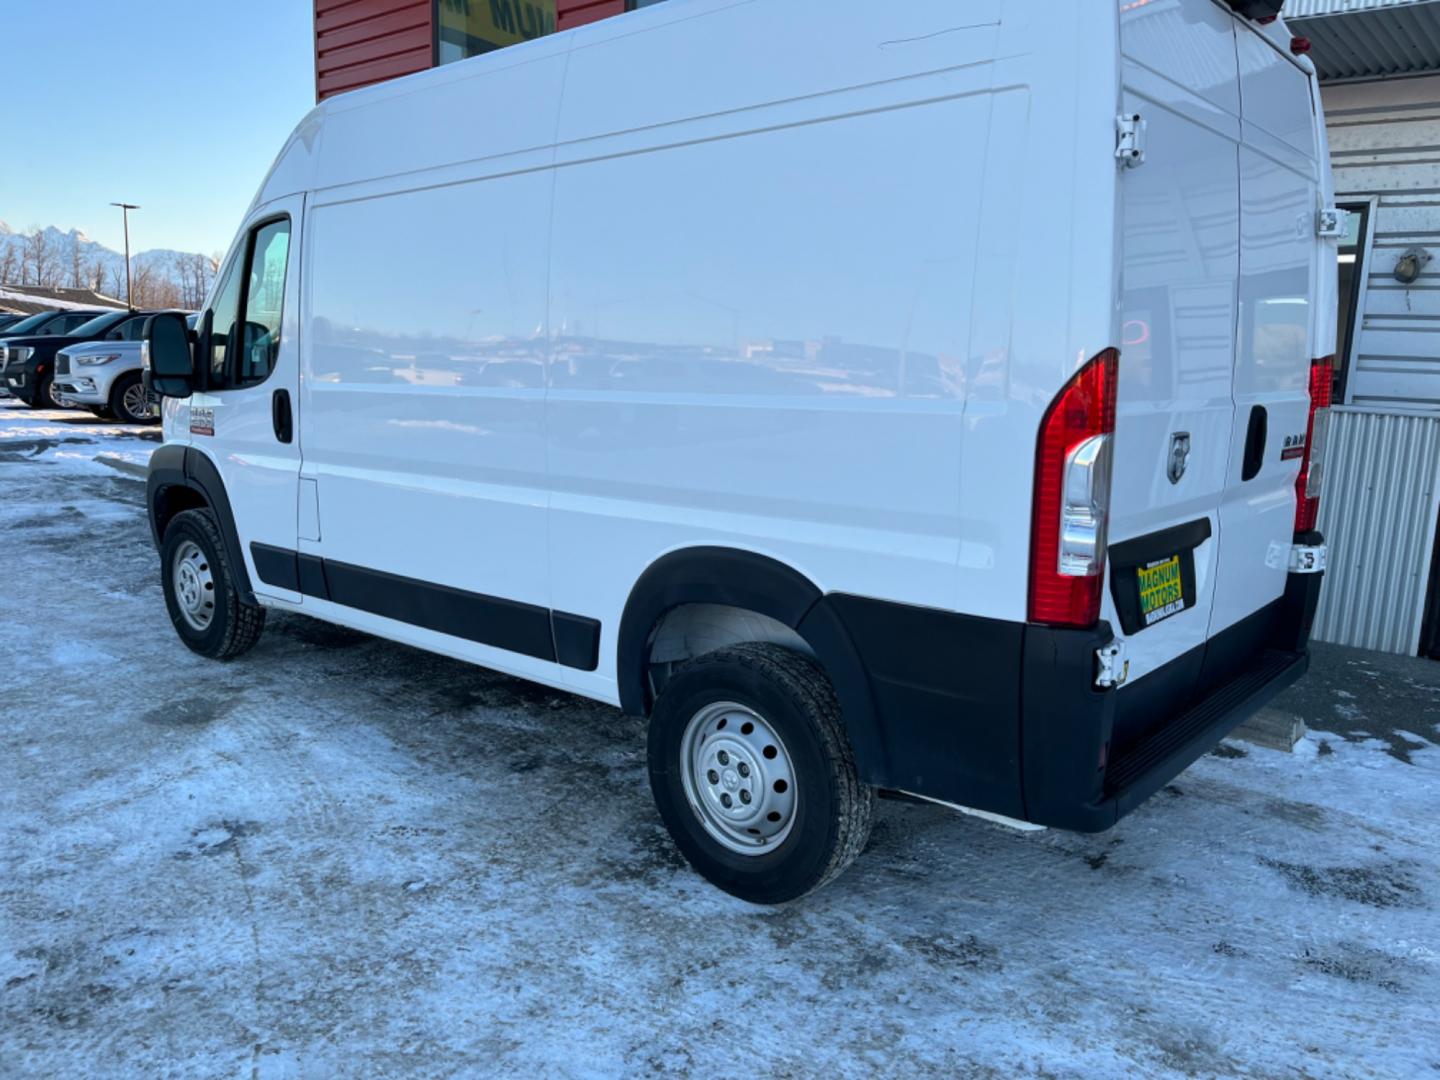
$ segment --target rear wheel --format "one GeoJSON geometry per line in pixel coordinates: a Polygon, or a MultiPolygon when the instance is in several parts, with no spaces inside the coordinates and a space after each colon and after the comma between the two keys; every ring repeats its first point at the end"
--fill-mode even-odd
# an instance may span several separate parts
{"type": "Polygon", "coordinates": [[[109,402],[109,410],[121,421],[133,424],[152,423],[156,418],[139,373],[129,373],[116,379],[111,391],[109,402]]]}
{"type": "Polygon", "coordinates": [[[226,558],[218,526],[210,510],[196,509],[179,512],[166,527],[161,547],[162,585],[170,618],[182,641],[198,654],[223,661],[243,654],[256,644],[265,624],[265,609],[241,599],[237,579],[226,558]]]}
{"type": "Polygon", "coordinates": [[[723,648],[689,662],[670,680],[655,707],[649,733],[649,771],[656,804],[675,842],[692,866],[716,886],[753,903],[774,904],[796,899],[825,885],[853,862],[868,839],[874,804],[873,792],[858,777],[833,688],[820,668],[808,657],[774,644],[752,643],[723,648]]]}

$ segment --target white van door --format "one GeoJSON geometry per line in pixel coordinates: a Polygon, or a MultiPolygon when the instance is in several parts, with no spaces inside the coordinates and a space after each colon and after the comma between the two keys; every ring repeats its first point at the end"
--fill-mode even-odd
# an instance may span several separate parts
{"type": "Polygon", "coordinates": [[[197,365],[201,387],[189,400],[188,427],[191,445],[210,459],[221,476],[254,592],[298,603],[302,599],[295,587],[294,560],[297,532],[297,486],[301,460],[297,409],[299,380],[298,255],[304,200],[298,195],[272,202],[253,211],[232,250],[208,305],[197,323],[197,365]]]}
{"type": "Polygon", "coordinates": [[[1240,282],[1234,384],[1234,421],[1220,522],[1220,558],[1210,632],[1217,635],[1281,597],[1286,587],[1289,551],[1296,525],[1295,485],[1306,440],[1309,409],[1312,309],[1320,246],[1316,233],[1321,173],[1317,159],[1316,118],[1309,76],[1247,23],[1236,22],[1243,116],[1240,155],[1240,282]]]}
{"type": "Polygon", "coordinates": [[[1182,0],[1162,5],[1131,5],[1121,13],[1122,81],[1121,114],[1143,122],[1143,160],[1120,170],[1122,318],[1106,617],[1125,643],[1132,683],[1181,658],[1195,670],[1173,674],[1176,692],[1198,679],[1211,620],[1221,535],[1219,511],[1225,491],[1233,424],[1232,375],[1240,262],[1239,183],[1240,97],[1233,17],[1211,0],[1182,0]]]}

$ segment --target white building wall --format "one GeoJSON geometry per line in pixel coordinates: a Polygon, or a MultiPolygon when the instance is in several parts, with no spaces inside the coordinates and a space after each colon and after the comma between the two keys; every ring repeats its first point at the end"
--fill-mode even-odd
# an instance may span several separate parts
{"type": "Polygon", "coordinates": [[[1355,334],[1347,399],[1350,404],[1399,409],[1440,409],[1440,75],[1350,84],[1327,84],[1322,87],[1338,202],[1378,197],[1378,207],[1371,225],[1373,240],[1359,322],[1355,334]],[[1437,256],[1413,285],[1404,287],[1392,276],[1398,258],[1411,246],[1422,246],[1437,256]]]}

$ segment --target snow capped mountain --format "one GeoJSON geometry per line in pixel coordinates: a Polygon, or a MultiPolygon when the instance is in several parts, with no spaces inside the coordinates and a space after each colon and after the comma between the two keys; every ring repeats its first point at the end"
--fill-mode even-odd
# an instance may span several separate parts
{"type": "MultiPolygon", "coordinates": [[[[37,246],[43,251],[43,259],[48,264],[42,277],[56,279],[45,283],[72,285],[73,272],[78,266],[83,284],[93,285],[98,272],[103,274],[105,283],[124,275],[124,254],[92,240],[80,229],[62,230],[51,225],[42,230],[43,244],[35,245],[30,231],[23,232],[0,220],[0,271],[8,271],[7,278],[12,283],[19,283],[22,265],[28,269],[27,282],[34,283],[37,275],[32,263],[37,246]]],[[[196,254],[168,249],[151,249],[132,254],[132,271],[148,268],[163,276],[170,276],[178,265],[196,258],[196,254]]]]}

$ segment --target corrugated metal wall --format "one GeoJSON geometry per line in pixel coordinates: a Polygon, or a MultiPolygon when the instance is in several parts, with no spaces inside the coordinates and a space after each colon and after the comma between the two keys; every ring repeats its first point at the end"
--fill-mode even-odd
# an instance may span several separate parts
{"type": "Polygon", "coordinates": [[[318,101],[340,92],[429,68],[433,62],[433,0],[315,0],[316,89],[318,101]]]}
{"type": "Polygon", "coordinates": [[[625,0],[557,0],[557,28],[561,30],[569,29],[615,15],[623,13],[626,9],[625,0]]]}
{"type": "Polygon", "coordinates": [[[1350,404],[1384,406],[1440,408],[1440,76],[1327,86],[1323,90],[1338,201],[1373,195],[1379,196],[1362,318],[1357,328],[1348,390],[1350,404]],[[1394,280],[1393,273],[1398,257],[1414,244],[1425,247],[1438,256],[1415,283],[1407,287],[1394,280]]]}
{"type": "Polygon", "coordinates": [[[1418,648],[1440,500],[1440,414],[1398,413],[1355,407],[1335,407],[1331,416],[1319,526],[1329,546],[1329,564],[1313,635],[1317,640],[1389,652],[1414,654],[1418,648]]]}
{"type": "MultiPolygon", "coordinates": [[[[316,84],[318,100],[348,90],[426,69],[434,64],[434,0],[315,0],[316,84]]],[[[556,0],[556,29],[569,29],[625,12],[627,0],[556,0]]]]}

